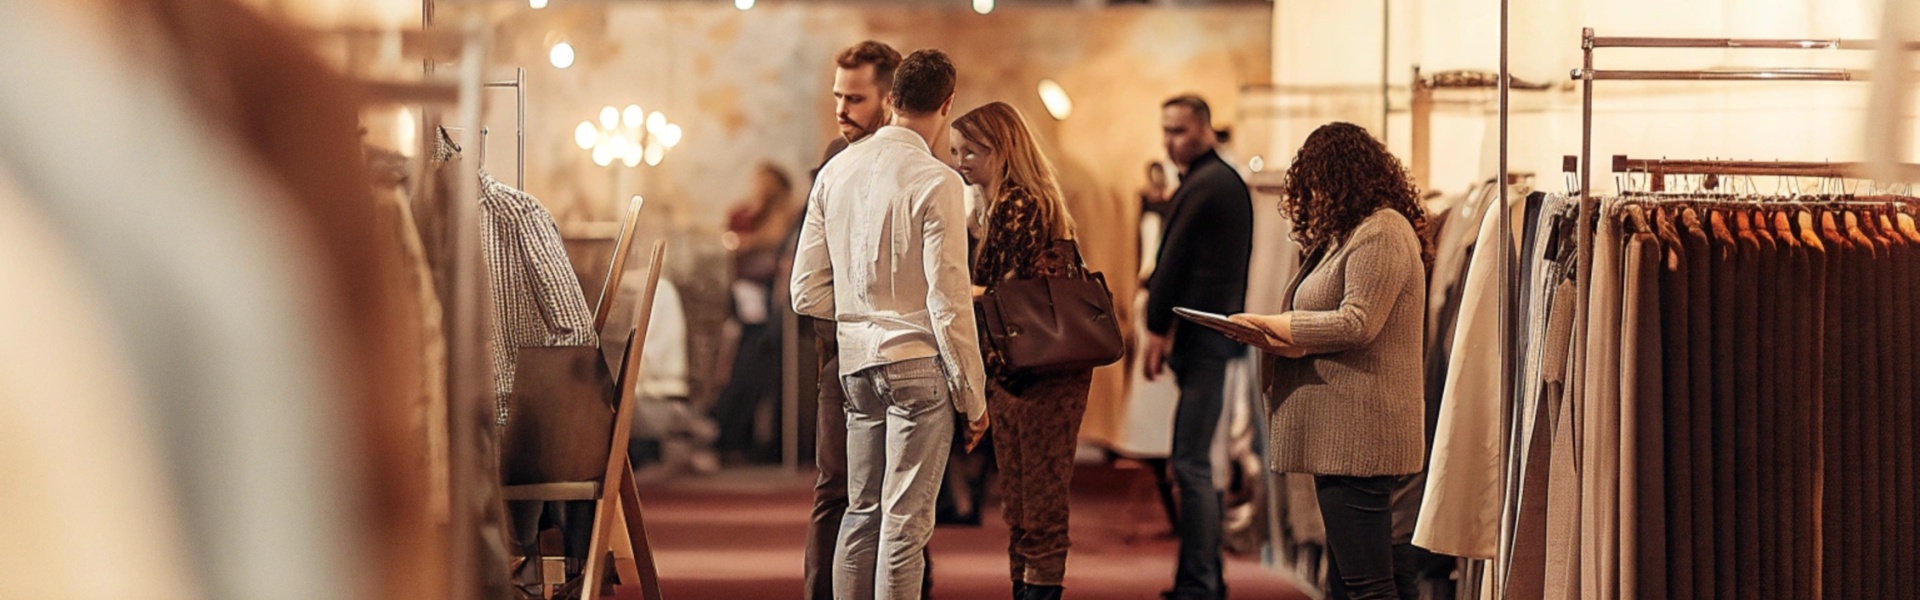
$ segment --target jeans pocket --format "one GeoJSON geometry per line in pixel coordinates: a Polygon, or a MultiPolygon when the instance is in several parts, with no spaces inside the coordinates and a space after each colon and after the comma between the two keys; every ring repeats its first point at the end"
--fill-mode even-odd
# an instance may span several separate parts
{"type": "Polygon", "coordinates": [[[890,403],[896,407],[909,413],[916,414],[943,407],[950,402],[949,384],[945,378],[936,373],[895,376],[889,378],[890,403]]]}

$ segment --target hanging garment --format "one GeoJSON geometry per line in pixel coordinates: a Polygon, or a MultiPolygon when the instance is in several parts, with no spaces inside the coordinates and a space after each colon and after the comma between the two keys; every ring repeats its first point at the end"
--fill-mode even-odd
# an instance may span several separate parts
{"type": "Polygon", "coordinates": [[[0,376],[0,463],[6,464],[7,484],[0,487],[0,535],[9,541],[0,554],[0,586],[9,597],[113,598],[137,595],[158,600],[196,599],[205,595],[192,563],[178,493],[169,475],[159,429],[147,415],[154,399],[142,385],[128,343],[103,300],[106,294],[86,280],[87,268],[54,234],[55,228],[30,205],[8,170],[0,166],[0,280],[8,283],[0,300],[0,376]]]}
{"type": "MultiPolygon", "coordinates": [[[[1616,218],[1601,218],[1594,236],[1586,319],[1585,366],[1584,392],[1577,408],[1580,423],[1578,508],[1578,528],[1575,537],[1579,547],[1577,589],[1577,598],[1618,598],[1619,575],[1621,466],[1620,445],[1622,370],[1622,313],[1624,301],[1622,223],[1616,218]]],[[[1602,202],[1598,210],[1604,216],[1612,205],[1602,202]]]]}
{"type": "Polygon", "coordinates": [[[1784,368],[1778,363],[1781,343],[1777,332],[1783,320],[1774,291],[1784,281],[1779,246],[1771,230],[1770,215],[1758,210],[1749,210],[1740,216],[1747,221],[1748,236],[1755,241],[1753,287],[1756,310],[1753,316],[1756,390],[1753,400],[1754,409],[1753,464],[1757,539],[1754,587],[1770,595],[1779,589],[1784,568],[1778,561],[1778,551],[1781,547],[1778,499],[1786,493],[1779,485],[1788,475],[1781,465],[1781,436],[1778,430],[1779,380],[1784,368]]]}
{"type": "Polygon", "coordinates": [[[408,391],[406,419],[408,435],[405,441],[412,464],[408,469],[416,474],[413,480],[395,485],[425,485],[427,515],[435,523],[446,520],[450,509],[447,474],[449,470],[447,418],[447,348],[443,310],[409,197],[408,159],[396,153],[369,146],[365,148],[370,178],[374,185],[376,225],[392,244],[403,251],[401,268],[390,271],[386,286],[412,317],[409,323],[420,350],[413,358],[417,366],[402,373],[406,378],[400,387],[408,391]]]}
{"type": "Polygon", "coordinates": [[[489,341],[495,372],[495,390],[498,426],[504,426],[509,417],[507,403],[513,388],[515,354],[519,348],[545,346],[592,346],[597,344],[594,317],[571,266],[552,215],[534,197],[482,173],[480,187],[480,221],[483,249],[491,280],[494,332],[489,341]]]}
{"type": "MultiPolygon", "coordinates": [[[[1619,360],[1618,452],[1615,465],[1619,484],[1615,501],[1618,507],[1617,552],[1599,555],[1593,568],[1599,572],[1583,571],[1588,580],[1601,579],[1593,593],[1582,597],[1658,600],[1669,597],[1666,572],[1668,556],[1665,551],[1667,503],[1665,488],[1665,405],[1661,343],[1666,337],[1662,327],[1661,292],[1663,270],[1668,258],[1645,215],[1637,210],[1631,217],[1622,264],[1621,340],[1617,348],[1619,360]],[[1618,574],[1617,585],[1607,586],[1608,561],[1613,561],[1618,574]]],[[[1614,380],[1604,370],[1590,370],[1590,379],[1614,380]]],[[[1588,444],[1605,446],[1612,440],[1591,437],[1588,444]]],[[[1595,330],[1594,336],[1607,336],[1611,330],[1595,330]]]]}
{"type": "MultiPolygon", "coordinates": [[[[1439,553],[1471,558],[1492,559],[1498,553],[1506,455],[1507,402],[1501,396],[1500,361],[1488,352],[1454,353],[1449,369],[1428,470],[1428,480],[1414,536],[1414,544],[1439,553]]],[[[1500,310],[1498,296],[1502,229],[1498,211],[1483,211],[1453,341],[1455,348],[1501,349],[1499,337],[1500,310]]]]}
{"type": "Polygon", "coordinates": [[[160,45],[129,48],[129,40],[154,41],[152,28],[140,13],[89,14],[46,3],[0,4],[0,49],[24,57],[51,47],[70,48],[58,61],[5,61],[0,67],[0,154],[56,233],[73,247],[79,265],[123,334],[137,383],[152,402],[139,408],[158,428],[163,472],[179,493],[187,577],[198,580],[210,598],[343,598],[357,594],[363,579],[352,554],[356,497],[341,441],[349,438],[339,357],[328,344],[327,299],[339,292],[315,265],[317,241],[284,211],[288,191],[244,167],[256,163],[228,145],[228,135],[208,135],[205,118],[175,83],[160,78],[178,74],[177,56],[160,45]]]}
{"type": "Polygon", "coordinates": [[[1673,598],[1694,598],[1692,591],[1694,555],[1690,550],[1693,531],[1692,504],[1692,482],[1694,478],[1689,440],[1692,424],[1691,389],[1694,376],[1690,366],[1691,284],[1689,249],[1682,232],[1684,221],[1676,223],[1676,210],[1658,209],[1654,216],[1653,230],[1667,253],[1659,277],[1660,328],[1663,335],[1654,351],[1662,357],[1661,371],[1666,376],[1662,390],[1665,401],[1661,411],[1664,425],[1662,439],[1666,456],[1661,474],[1665,492],[1667,534],[1661,542],[1667,560],[1663,566],[1668,591],[1673,598]]]}

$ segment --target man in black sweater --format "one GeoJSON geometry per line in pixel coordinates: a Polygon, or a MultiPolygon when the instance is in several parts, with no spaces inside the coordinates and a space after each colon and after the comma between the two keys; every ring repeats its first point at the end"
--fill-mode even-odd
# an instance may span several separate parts
{"type": "Polygon", "coordinates": [[[1169,460],[1180,503],[1178,529],[1180,548],[1174,588],[1163,595],[1169,599],[1212,599],[1225,598],[1221,551],[1221,496],[1213,482],[1211,456],[1213,439],[1223,408],[1226,363],[1243,351],[1240,345],[1209,328],[1179,325],[1172,309],[1177,306],[1221,314],[1235,314],[1244,309],[1252,236],[1253,208],[1245,181],[1216,153],[1217,140],[1207,102],[1196,96],[1179,96],[1162,104],[1162,126],[1165,146],[1171,159],[1182,168],[1182,179],[1171,200],[1171,210],[1153,274],[1148,283],[1147,326],[1150,333],[1143,354],[1145,374],[1151,381],[1170,368],[1180,388],[1169,460]]]}

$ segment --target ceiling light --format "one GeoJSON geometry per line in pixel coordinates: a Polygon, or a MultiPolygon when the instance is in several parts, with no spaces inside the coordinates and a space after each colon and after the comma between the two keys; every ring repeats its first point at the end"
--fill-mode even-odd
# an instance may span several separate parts
{"type": "Polygon", "coordinates": [[[615,129],[619,124],[620,114],[619,110],[611,106],[603,107],[600,113],[600,123],[603,128],[610,130],[615,129]]]}
{"type": "Polygon", "coordinates": [[[550,61],[553,66],[558,69],[566,69],[574,64],[576,57],[574,49],[569,43],[562,41],[554,45],[550,51],[550,61]]]}
{"type": "Polygon", "coordinates": [[[548,4],[548,0],[529,0],[529,4],[531,8],[536,10],[545,8],[548,4]]]}
{"type": "Polygon", "coordinates": [[[607,166],[611,164],[614,158],[611,145],[609,144],[601,144],[594,147],[592,153],[593,162],[600,166],[607,166]]]}
{"type": "Polygon", "coordinates": [[[646,147],[645,152],[645,161],[650,166],[657,166],[663,160],[666,149],[657,139],[646,147]]]}
{"type": "Polygon", "coordinates": [[[638,127],[642,122],[646,113],[638,105],[630,104],[622,111],[622,123],[627,127],[638,127]]]}
{"type": "Polygon", "coordinates": [[[584,121],[576,127],[575,136],[576,143],[582,150],[590,150],[598,139],[599,134],[593,123],[589,121],[584,121]]]}
{"type": "Polygon", "coordinates": [[[655,112],[648,115],[646,120],[646,124],[648,131],[657,133],[665,129],[668,123],[666,118],[663,113],[655,112]]]}
{"type": "Polygon", "coordinates": [[[1071,100],[1062,86],[1050,79],[1044,79],[1039,82],[1038,93],[1048,113],[1057,120],[1065,120],[1070,116],[1073,108],[1071,100]]]}
{"type": "Polygon", "coordinates": [[[755,0],[735,0],[734,4],[738,10],[744,11],[752,9],[755,4],[755,0]]]}
{"type": "Polygon", "coordinates": [[[973,0],[972,4],[973,10],[979,14],[984,15],[991,13],[995,7],[995,0],[973,0]]]}
{"type": "Polygon", "coordinates": [[[661,131],[656,133],[662,144],[668,148],[675,147],[681,140],[683,132],[680,126],[676,124],[669,124],[661,131]]]}

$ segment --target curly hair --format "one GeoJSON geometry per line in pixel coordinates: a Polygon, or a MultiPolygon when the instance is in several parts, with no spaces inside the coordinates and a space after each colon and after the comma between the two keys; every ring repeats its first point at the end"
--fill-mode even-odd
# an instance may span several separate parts
{"type": "Polygon", "coordinates": [[[1294,222],[1294,239],[1308,248],[1343,242],[1365,219],[1381,208],[1393,209],[1406,217],[1422,240],[1422,261],[1431,266],[1434,252],[1428,234],[1428,222],[1416,188],[1402,164],[1384,145],[1361,127],[1348,122],[1336,122],[1321,126],[1310,134],[1292,161],[1284,180],[1285,195],[1280,203],[1280,212],[1294,222]]]}

